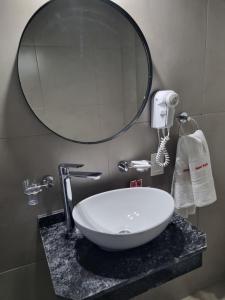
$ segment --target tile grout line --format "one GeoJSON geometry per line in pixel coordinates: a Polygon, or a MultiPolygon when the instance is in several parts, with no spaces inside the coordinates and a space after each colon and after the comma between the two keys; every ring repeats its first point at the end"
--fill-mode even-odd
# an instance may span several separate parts
{"type": "Polygon", "coordinates": [[[35,261],[31,263],[22,265],[17,267],[6,270],[7,271],[0,272],[0,277],[6,275],[4,274],[8,274],[8,273],[16,271],[21,269],[25,269],[26,267],[36,265],[41,262],[44,262],[44,258],[43,260],[35,261]]]}
{"type": "Polygon", "coordinates": [[[209,0],[207,0],[206,5],[206,14],[205,33],[205,37],[204,54],[204,62],[203,79],[203,106],[207,105],[206,104],[206,84],[207,80],[206,76],[207,70],[207,57],[208,41],[208,37],[209,15],[209,0]]]}
{"type": "MultiPolygon", "coordinates": [[[[57,135],[52,132],[49,132],[51,133],[32,135],[19,136],[9,137],[0,137],[0,141],[6,141],[30,138],[37,137],[44,137],[48,136],[50,137],[55,136],[59,138],[58,135],[57,135]]],[[[224,111],[200,113],[196,114],[195,113],[191,114],[190,115],[194,117],[204,117],[212,115],[224,115],[225,113],[225,109],[224,111]]],[[[143,124],[149,125],[149,128],[151,128],[149,121],[139,121],[134,123],[133,126],[135,126],[143,124]]],[[[61,137],[62,138],[61,139],[65,141],[67,139],[65,139],[61,137]]]]}

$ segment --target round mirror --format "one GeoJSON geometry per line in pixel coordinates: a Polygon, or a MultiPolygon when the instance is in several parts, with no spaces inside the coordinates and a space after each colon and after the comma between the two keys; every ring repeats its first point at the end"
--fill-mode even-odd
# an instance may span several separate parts
{"type": "Polygon", "coordinates": [[[141,31],[135,22],[124,10],[114,3],[108,0],[52,0],[39,9],[30,20],[24,31],[20,42],[18,54],[18,69],[21,86],[27,102],[39,120],[55,133],[65,138],[76,142],[92,144],[110,140],[129,128],[142,112],[147,102],[150,93],[152,78],[152,68],[150,52],[146,41],[141,31]]]}

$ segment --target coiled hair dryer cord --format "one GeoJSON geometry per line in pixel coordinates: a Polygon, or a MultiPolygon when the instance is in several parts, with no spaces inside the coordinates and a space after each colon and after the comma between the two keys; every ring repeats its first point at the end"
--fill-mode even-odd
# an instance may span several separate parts
{"type": "Polygon", "coordinates": [[[166,167],[168,166],[170,162],[170,158],[167,150],[166,147],[167,142],[170,140],[169,131],[168,129],[168,133],[165,137],[165,132],[163,132],[164,134],[164,136],[160,138],[160,133],[158,128],[158,135],[160,143],[156,157],[156,163],[161,167],[166,167]]]}

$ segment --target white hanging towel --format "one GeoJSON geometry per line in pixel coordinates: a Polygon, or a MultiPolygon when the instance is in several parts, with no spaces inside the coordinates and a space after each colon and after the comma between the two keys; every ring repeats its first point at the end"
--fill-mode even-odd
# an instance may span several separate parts
{"type": "Polygon", "coordinates": [[[190,214],[194,214],[196,207],[201,207],[209,205],[216,201],[216,193],[212,174],[209,150],[204,134],[201,130],[197,130],[195,133],[188,135],[181,136],[178,141],[176,160],[171,192],[175,201],[175,206],[178,212],[186,218],[190,214]]]}

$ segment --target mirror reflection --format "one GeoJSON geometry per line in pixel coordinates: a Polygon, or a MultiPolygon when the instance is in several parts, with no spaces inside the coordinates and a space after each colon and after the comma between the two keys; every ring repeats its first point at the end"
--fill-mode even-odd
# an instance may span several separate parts
{"type": "Polygon", "coordinates": [[[97,0],[53,0],[41,8],[32,18],[25,29],[21,39],[18,55],[18,66],[20,82],[27,101],[36,116],[50,129],[61,136],[74,141],[86,143],[91,143],[103,141],[109,139],[128,126],[142,110],[146,102],[146,97],[150,93],[151,77],[151,68],[150,55],[140,32],[122,11],[107,1],[97,0]]]}

